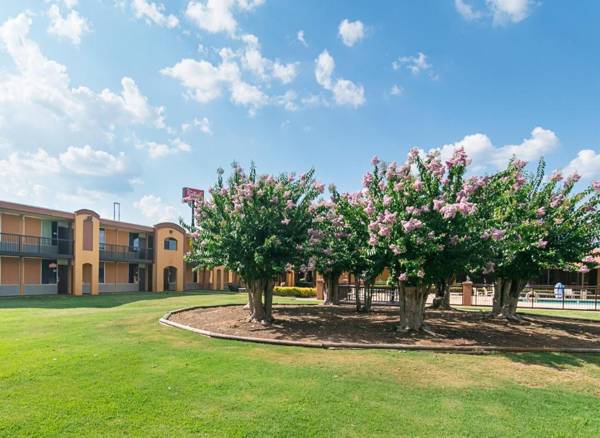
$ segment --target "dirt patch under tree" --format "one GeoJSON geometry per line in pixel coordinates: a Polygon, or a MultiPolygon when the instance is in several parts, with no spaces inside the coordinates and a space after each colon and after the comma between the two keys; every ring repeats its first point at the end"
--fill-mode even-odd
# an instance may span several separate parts
{"type": "Polygon", "coordinates": [[[399,321],[397,309],[390,307],[376,307],[370,314],[356,313],[351,306],[290,305],[286,306],[274,306],[275,323],[269,326],[248,322],[248,311],[240,306],[201,308],[171,314],[170,321],[220,334],[275,340],[281,340],[320,344],[324,342],[370,344],[390,343],[420,346],[510,347],[519,348],[600,348],[600,323],[545,316],[528,316],[529,324],[508,324],[504,322],[485,318],[484,314],[476,312],[427,310],[426,323],[433,334],[400,334],[395,329],[399,321]]]}

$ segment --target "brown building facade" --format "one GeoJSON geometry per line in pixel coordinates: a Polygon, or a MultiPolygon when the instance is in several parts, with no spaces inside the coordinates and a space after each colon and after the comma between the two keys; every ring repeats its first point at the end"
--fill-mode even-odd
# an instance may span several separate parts
{"type": "Polygon", "coordinates": [[[95,211],[83,209],[72,213],[0,201],[0,296],[63,294],[75,295],[141,291],[181,291],[195,289],[225,289],[229,283],[237,283],[237,277],[221,268],[196,270],[184,261],[184,255],[189,249],[189,240],[183,228],[173,223],[161,223],[151,227],[101,218],[95,211]]]}

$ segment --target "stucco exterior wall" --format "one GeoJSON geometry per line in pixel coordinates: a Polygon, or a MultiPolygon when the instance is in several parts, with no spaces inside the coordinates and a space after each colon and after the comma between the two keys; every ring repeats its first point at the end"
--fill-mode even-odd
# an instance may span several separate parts
{"type": "Polygon", "coordinates": [[[75,213],[74,230],[74,238],[75,242],[74,249],[73,290],[73,295],[80,295],[84,294],[83,267],[86,264],[91,265],[91,272],[89,286],[85,287],[86,291],[89,287],[89,293],[95,295],[99,293],[98,288],[99,254],[99,215],[89,210],[81,210],[75,213]],[[88,220],[92,220],[92,245],[90,250],[84,249],[84,221],[88,220]]]}
{"type": "Polygon", "coordinates": [[[173,224],[158,224],[155,229],[155,266],[153,272],[153,291],[164,291],[164,269],[168,267],[173,267],[177,269],[176,278],[176,291],[184,291],[184,276],[185,272],[184,259],[184,233],[180,226],[173,224]],[[177,241],[177,250],[164,250],[164,240],[171,237],[177,241]]]}

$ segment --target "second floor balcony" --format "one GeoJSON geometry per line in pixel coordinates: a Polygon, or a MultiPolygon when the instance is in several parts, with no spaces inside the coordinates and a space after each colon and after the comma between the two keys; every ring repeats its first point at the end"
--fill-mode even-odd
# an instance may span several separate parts
{"type": "Polygon", "coordinates": [[[117,261],[140,262],[151,262],[153,259],[154,253],[152,248],[143,248],[132,246],[101,243],[100,246],[100,259],[106,261],[117,261]]]}
{"type": "Polygon", "coordinates": [[[50,238],[6,233],[0,233],[0,255],[31,257],[42,257],[51,259],[62,258],[73,258],[73,241],[69,239],[50,238]]]}

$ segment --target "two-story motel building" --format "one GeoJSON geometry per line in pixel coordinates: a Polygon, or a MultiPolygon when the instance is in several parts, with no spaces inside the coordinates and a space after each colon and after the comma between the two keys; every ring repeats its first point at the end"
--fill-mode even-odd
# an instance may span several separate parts
{"type": "Polygon", "coordinates": [[[197,271],[185,262],[184,255],[189,248],[189,241],[183,228],[174,223],[160,223],[152,227],[101,218],[95,211],[83,209],[74,213],[0,201],[0,296],[59,294],[79,295],[112,292],[153,291],[182,291],[192,289],[224,289],[228,283],[238,283],[236,276],[221,268],[197,271]]]}

